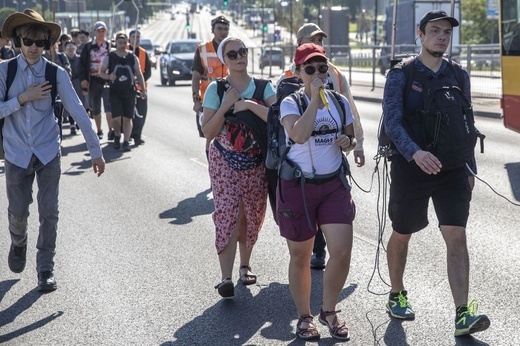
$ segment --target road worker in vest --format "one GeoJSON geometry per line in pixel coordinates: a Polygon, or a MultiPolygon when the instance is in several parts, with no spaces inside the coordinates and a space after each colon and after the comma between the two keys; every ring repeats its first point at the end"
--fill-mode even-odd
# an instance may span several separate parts
{"type": "MultiPolygon", "coordinates": [[[[196,122],[200,137],[204,138],[201,128],[202,105],[204,94],[209,84],[217,79],[226,77],[228,73],[227,67],[219,59],[216,52],[221,41],[228,37],[230,21],[225,17],[221,15],[211,21],[213,40],[200,44],[195,54],[192,67],[192,93],[194,105],[193,109],[196,113],[196,122]]],[[[206,140],[206,157],[208,157],[210,140],[206,140]]]]}

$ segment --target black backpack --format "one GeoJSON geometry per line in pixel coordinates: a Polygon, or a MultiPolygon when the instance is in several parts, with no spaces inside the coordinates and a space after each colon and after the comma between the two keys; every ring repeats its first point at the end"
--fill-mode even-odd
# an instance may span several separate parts
{"type": "MultiPolygon", "coordinates": [[[[477,139],[477,131],[474,125],[474,114],[470,103],[465,96],[461,88],[464,84],[464,77],[462,69],[459,65],[453,62],[448,62],[448,66],[443,74],[438,78],[430,78],[422,73],[415,73],[414,57],[397,64],[394,68],[402,69],[405,74],[404,109],[403,125],[412,139],[424,150],[432,152],[441,162],[443,172],[462,166],[472,160],[477,139]],[[409,94],[415,86],[414,81],[419,82],[422,86],[420,107],[412,112],[406,111],[409,94]]],[[[379,151],[389,157],[394,153],[395,146],[387,135],[382,120],[379,135],[379,151]]]]}
{"type": "MultiPolygon", "coordinates": [[[[63,111],[63,108],[60,101],[56,103],[57,95],[57,65],[47,60],[45,68],[45,80],[49,82],[52,86],[51,93],[51,103],[54,108],[55,115],[56,115],[59,121],[61,121],[61,115],[63,111]]],[[[15,57],[7,61],[6,90],[5,88],[4,102],[8,101],[8,93],[13,82],[16,76],[18,66],[16,57],[15,57]]],[[[2,134],[5,118],[0,118],[0,158],[3,159],[4,157],[3,140],[3,134],[2,134]]]]}
{"type": "Polygon", "coordinates": [[[110,83],[110,89],[117,94],[124,95],[128,95],[135,90],[135,77],[134,73],[135,57],[134,53],[129,53],[123,57],[119,56],[115,51],[108,54],[109,60],[109,64],[108,68],[110,73],[116,73],[116,79],[110,83]]]}
{"type": "MultiPolygon", "coordinates": [[[[248,111],[239,112],[234,114],[232,108],[224,115],[226,123],[238,124],[244,129],[251,131],[254,143],[249,143],[248,145],[258,148],[265,159],[267,149],[266,138],[266,123],[252,112],[248,111]]],[[[253,78],[255,85],[255,90],[252,99],[263,103],[263,97],[265,88],[269,80],[265,79],[253,78]]],[[[230,87],[229,83],[224,79],[219,79],[216,81],[217,85],[217,94],[221,103],[225,91],[230,87]]],[[[234,144],[234,140],[230,141],[234,144]]]]}

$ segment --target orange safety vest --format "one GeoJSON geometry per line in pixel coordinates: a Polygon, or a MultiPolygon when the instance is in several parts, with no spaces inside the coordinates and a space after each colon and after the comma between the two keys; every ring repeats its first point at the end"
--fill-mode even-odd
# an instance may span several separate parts
{"type": "Polygon", "coordinates": [[[201,79],[200,84],[200,90],[201,102],[202,102],[206,90],[210,83],[218,78],[223,78],[227,76],[228,72],[227,66],[220,61],[218,57],[214,48],[213,41],[209,41],[203,44],[200,44],[198,48],[202,64],[204,69],[204,73],[201,79]]]}
{"type": "MultiPolygon", "coordinates": [[[[135,54],[135,50],[132,51],[132,53],[138,57],[139,62],[141,71],[144,74],[146,66],[146,55],[147,53],[145,49],[139,46],[137,48],[139,52],[138,55],[135,54]]],[[[139,90],[141,90],[141,86],[137,83],[136,84],[136,88],[139,90]]],[[[127,50],[131,50],[131,48],[129,44],[127,47],[127,50]]],[[[145,87],[147,87],[147,82],[145,82],[145,87]]]]}

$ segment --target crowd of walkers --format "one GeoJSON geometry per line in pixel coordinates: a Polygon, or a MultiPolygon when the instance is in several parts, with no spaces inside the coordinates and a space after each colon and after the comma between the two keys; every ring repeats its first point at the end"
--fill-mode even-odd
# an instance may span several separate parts
{"type": "MultiPolygon", "coordinates": [[[[280,233],[286,240],[289,255],[288,272],[289,287],[297,314],[296,336],[306,341],[321,338],[311,310],[311,269],[324,269],[322,297],[318,320],[336,340],[349,340],[351,336],[337,306],[350,269],[356,209],[348,180],[349,166],[347,156],[359,167],[365,165],[362,122],[345,77],[329,60],[322,41],[328,36],[314,23],[305,24],[297,32],[298,46],[291,65],[276,84],[293,77],[299,84],[295,92],[279,101],[274,83],[248,74],[249,48],[238,37],[228,36],[230,22],[222,15],[211,21],[213,40],[199,45],[193,65],[193,100],[200,134],[206,138],[209,172],[214,199],[215,245],[221,271],[216,290],[223,299],[234,298],[233,266],[238,245],[239,255],[238,284],[255,285],[258,279],[252,268],[252,254],[265,218],[268,196],[275,191],[271,202],[280,233]],[[280,174],[273,186],[265,165],[266,144],[254,137],[265,132],[273,104],[280,102],[278,120],[281,125],[289,148],[279,160],[292,164],[292,175],[280,174]]],[[[91,156],[94,171],[99,177],[104,171],[105,163],[100,145],[104,135],[101,113],[104,108],[108,130],[107,137],[115,149],[130,150],[130,138],[136,146],[144,143],[141,136],[146,110],[146,81],[149,77],[149,59],[139,44],[140,32],[116,33],[115,46],[106,39],[107,25],[103,22],[94,23],[92,41],[86,32],[73,30],[70,36],[62,35],[59,24],[46,21],[34,10],[11,14],[3,23],[0,40],[11,40],[17,52],[5,51],[7,61],[0,63],[0,94],[6,95],[0,105],[10,234],[12,241],[8,258],[9,269],[16,273],[23,272],[26,264],[28,210],[32,200],[32,186],[36,177],[39,188],[38,207],[40,224],[37,248],[38,285],[41,292],[57,290],[54,267],[58,214],[58,189],[61,172],[61,128],[54,95],[58,95],[73,134],[81,130],[91,156]],[[141,120],[137,126],[132,123],[137,109],[141,120]],[[95,130],[89,118],[94,119],[95,130]]],[[[383,103],[385,129],[397,152],[391,163],[390,199],[388,208],[393,230],[387,249],[391,289],[385,305],[391,317],[404,320],[416,318],[403,281],[410,236],[426,227],[428,203],[432,200],[447,249],[448,278],[455,307],[455,337],[486,330],[491,323],[487,316],[478,314],[474,301],[468,303],[469,279],[469,259],[465,232],[472,189],[472,178],[466,169],[468,164],[477,171],[472,150],[455,164],[414,134],[418,124],[415,114],[440,113],[431,102],[425,109],[424,99],[434,87],[441,87],[447,101],[470,100],[469,76],[459,66],[443,58],[449,44],[453,27],[460,23],[441,10],[433,10],[422,16],[417,34],[422,46],[418,56],[402,63],[388,74],[383,103]],[[413,80],[407,80],[409,69],[413,69],[413,80]],[[445,89],[455,83],[459,88],[445,89]]],[[[469,133],[473,125],[464,113],[464,123],[469,133]]]]}

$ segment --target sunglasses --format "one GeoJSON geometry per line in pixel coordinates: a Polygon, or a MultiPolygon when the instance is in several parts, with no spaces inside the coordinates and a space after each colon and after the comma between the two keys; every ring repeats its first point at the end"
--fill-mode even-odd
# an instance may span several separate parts
{"type": "Polygon", "coordinates": [[[311,75],[315,74],[316,70],[318,70],[318,72],[323,74],[328,72],[328,65],[320,65],[317,69],[315,66],[311,65],[304,67],[305,74],[311,75]]]}
{"type": "Polygon", "coordinates": [[[44,47],[47,42],[47,40],[45,39],[41,39],[35,40],[27,38],[22,38],[23,44],[28,47],[32,46],[35,43],[37,47],[44,47]]]}
{"type": "Polygon", "coordinates": [[[227,57],[231,60],[234,60],[238,58],[238,54],[239,55],[242,57],[247,57],[248,53],[248,49],[244,47],[240,47],[237,51],[232,50],[225,53],[227,57]]]}

